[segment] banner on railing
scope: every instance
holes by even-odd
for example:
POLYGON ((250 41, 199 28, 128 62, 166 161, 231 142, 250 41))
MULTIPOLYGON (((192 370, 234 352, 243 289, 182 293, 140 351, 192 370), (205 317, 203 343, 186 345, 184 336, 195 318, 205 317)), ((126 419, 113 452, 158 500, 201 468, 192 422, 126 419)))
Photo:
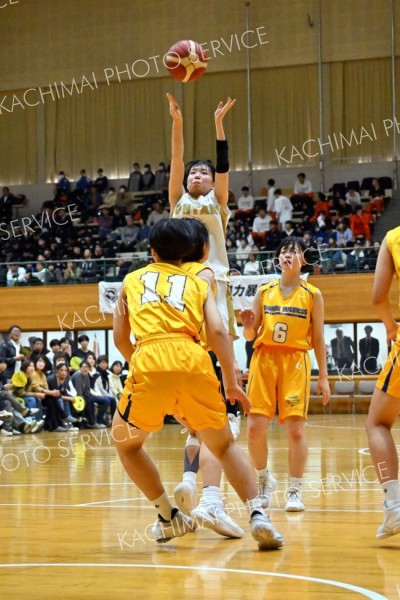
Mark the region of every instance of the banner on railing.
MULTIPOLYGON (((231 276, 231 287, 234 309, 239 310, 246 308, 250 308, 257 291, 260 286, 277 278, 277 274, 270 274, 258 276, 231 276)), ((105 313, 113 313, 122 284, 122 282, 99 282, 99 304, 100 312, 105 313)), ((302 274, 302 279, 307 279, 308 273, 302 274)))

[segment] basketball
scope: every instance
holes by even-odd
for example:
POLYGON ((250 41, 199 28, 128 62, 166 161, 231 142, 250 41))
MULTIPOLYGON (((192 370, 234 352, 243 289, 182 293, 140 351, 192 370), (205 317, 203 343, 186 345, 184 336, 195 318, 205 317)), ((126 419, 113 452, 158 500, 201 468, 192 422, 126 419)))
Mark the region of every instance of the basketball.
POLYGON ((191 40, 183 40, 174 44, 169 50, 164 59, 164 63, 172 77, 184 83, 195 80, 203 75, 207 67, 207 58, 204 53, 200 44, 191 40))

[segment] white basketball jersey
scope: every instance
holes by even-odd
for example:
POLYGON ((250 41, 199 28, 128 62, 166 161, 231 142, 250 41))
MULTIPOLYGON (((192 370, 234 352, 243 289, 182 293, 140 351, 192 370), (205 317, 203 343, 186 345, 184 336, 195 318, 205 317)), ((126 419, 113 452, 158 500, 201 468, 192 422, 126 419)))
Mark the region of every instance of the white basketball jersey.
POLYGON ((173 218, 197 218, 203 222, 209 230, 210 246, 209 258, 205 264, 213 270, 216 280, 228 281, 227 274, 229 270, 229 264, 225 245, 226 227, 231 213, 227 206, 221 206, 215 197, 214 189, 212 190, 205 196, 200 195, 197 199, 193 198, 189 193, 185 193, 180 199, 177 204, 172 215, 173 218))

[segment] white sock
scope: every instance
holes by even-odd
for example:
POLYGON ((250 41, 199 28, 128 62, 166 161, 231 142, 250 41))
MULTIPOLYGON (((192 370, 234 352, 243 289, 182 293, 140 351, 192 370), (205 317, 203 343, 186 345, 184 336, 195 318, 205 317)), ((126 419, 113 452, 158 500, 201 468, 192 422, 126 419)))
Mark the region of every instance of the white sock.
POLYGON ((255 498, 247 501, 246 505, 245 505, 250 515, 251 516, 254 511, 257 511, 264 515, 264 512, 261 505, 261 499, 258 497, 255 498))
POLYGON ((174 508, 170 502, 165 491, 160 497, 152 501, 152 502, 156 509, 158 514, 166 521, 170 521, 173 508, 174 508))
POLYGON ((400 487, 399 480, 391 480, 381 484, 381 487, 384 493, 384 500, 388 508, 396 503, 400 502, 400 487))
POLYGON ((220 498, 220 490, 218 487, 214 486, 208 486, 204 488, 203 487, 202 500, 203 500, 207 503, 215 503, 219 502, 220 498))
POLYGON ((301 490, 302 482, 302 478, 290 477, 290 482, 289 487, 293 487, 298 489, 301 490))
POLYGON ((190 482, 196 484, 197 475, 198 474, 190 471, 186 471, 183 475, 183 481, 186 482, 190 482))
POLYGON ((262 479, 266 479, 267 477, 268 471, 266 467, 262 469, 256 469, 256 472, 258 480, 262 479))

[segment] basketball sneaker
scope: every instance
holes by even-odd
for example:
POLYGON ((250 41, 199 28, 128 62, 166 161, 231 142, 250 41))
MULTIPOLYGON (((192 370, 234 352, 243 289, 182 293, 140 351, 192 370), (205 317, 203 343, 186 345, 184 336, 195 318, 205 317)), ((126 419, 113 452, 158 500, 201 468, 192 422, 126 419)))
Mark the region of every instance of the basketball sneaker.
POLYGON ((396 501, 395 505, 388 508, 384 501, 384 522, 378 529, 376 536, 379 539, 383 539, 400 533, 400 503, 396 501))
POLYGON ((202 498, 198 506, 192 510, 191 516, 195 521, 197 525, 208 528, 223 536, 230 538, 239 538, 243 537, 244 533, 242 529, 225 511, 224 501, 222 500, 213 503, 207 502, 202 498))
POLYGON ((157 543, 165 543, 176 537, 180 537, 189 532, 193 531, 197 528, 197 524, 189 517, 183 514, 177 509, 175 509, 175 513, 173 517, 170 521, 166 521, 159 515, 152 527, 152 533, 157 543))
POLYGON ((267 478, 258 478, 258 496, 260 499, 262 508, 269 508, 272 503, 272 495, 275 491, 277 481, 271 474, 267 473, 267 478))
POLYGON ((300 512, 305 510, 305 507, 301 500, 302 495, 300 489, 295 487, 289 487, 286 492, 286 497, 287 499, 285 509, 288 512, 300 512))
POLYGON ((240 434, 240 421, 238 417, 231 413, 228 413, 228 416, 229 424, 233 438, 236 442, 240 434))
POLYGON ((273 549, 280 548, 283 544, 283 540, 281 535, 276 531, 267 515, 256 512, 251 518, 250 523, 250 529, 253 537, 258 543, 259 550, 273 549))
POLYGON ((179 483, 175 489, 174 494, 174 498, 176 505, 180 511, 186 515, 190 516, 192 511, 197 505, 197 487, 195 483, 187 480, 183 480, 183 481, 179 483))

